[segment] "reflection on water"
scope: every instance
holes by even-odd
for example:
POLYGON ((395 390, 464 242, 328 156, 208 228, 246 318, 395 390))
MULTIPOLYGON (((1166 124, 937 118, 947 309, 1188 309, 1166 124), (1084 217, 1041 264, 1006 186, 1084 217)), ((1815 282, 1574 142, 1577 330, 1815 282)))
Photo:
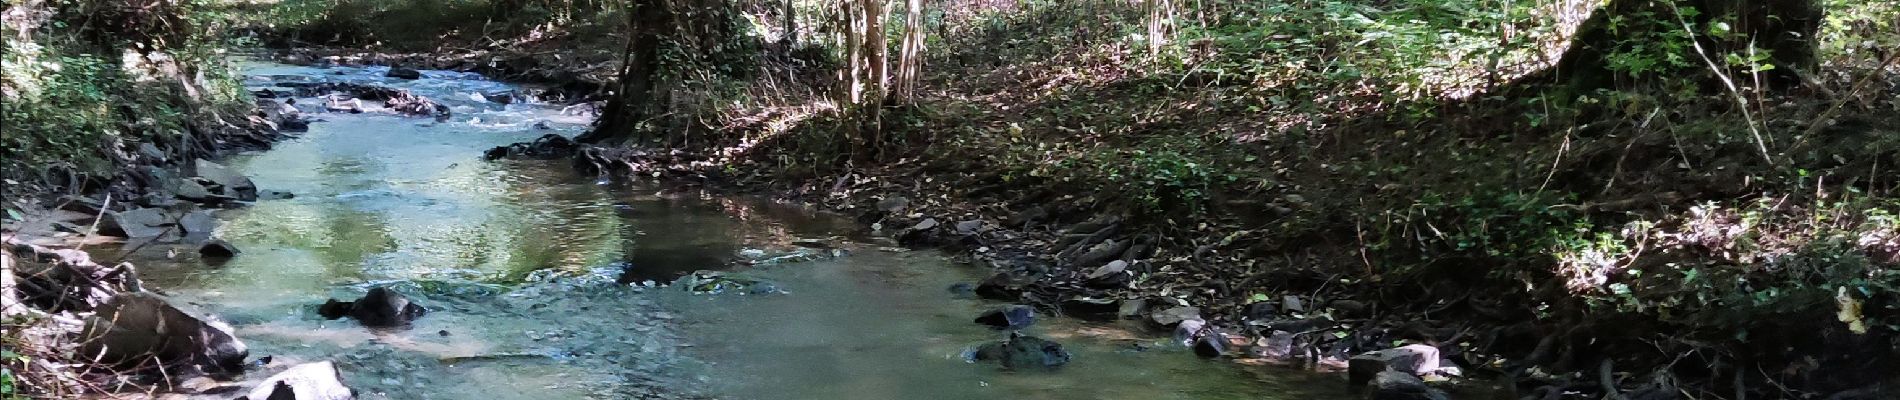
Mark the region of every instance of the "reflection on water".
MULTIPOLYGON (((1073 365, 1054 373, 1004 373, 991 366, 966 364, 957 356, 966 345, 1001 337, 967 321, 989 303, 950 299, 942 288, 975 272, 927 252, 887 253, 859 244, 847 258, 752 268, 741 273, 776 282, 790 294, 702 296, 626 283, 667 280, 694 270, 730 267, 746 249, 785 251, 800 237, 864 241, 852 223, 795 207, 748 199, 665 193, 618 184, 597 185, 559 162, 478 160, 482 149, 548 134, 533 123, 546 121, 557 133, 576 134, 589 122, 546 105, 485 103, 472 93, 511 90, 508 86, 452 72, 427 71, 428 79, 405 81, 381 78, 382 69, 319 69, 252 64, 251 72, 281 80, 341 80, 402 86, 451 105, 457 118, 447 123, 375 113, 329 114, 306 108, 318 121, 307 134, 267 151, 226 160, 265 189, 295 193, 295 197, 222 212, 219 233, 245 253, 214 268, 185 253, 175 260, 156 247, 134 255, 150 285, 230 319, 254 352, 288 362, 335 359, 365 398, 490 399, 712 397, 777 399, 1002 398, 1341 398, 1338 394, 1298 390, 1302 387, 1336 387, 1295 378, 1259 378, 1227 364, 1201 361, 1182 351, 1124 351, 1144 334, 1054 319, 1033 332, 1063 341, 1078 355, 1073 365), (349 321, 322 321, 313 308, 328 298, 352 299, 372 285, 389 285, 433 310, 407 330, 368 331, 349 321)), ((253 86, 270 86, 272 79, 253 79, 253 86)))

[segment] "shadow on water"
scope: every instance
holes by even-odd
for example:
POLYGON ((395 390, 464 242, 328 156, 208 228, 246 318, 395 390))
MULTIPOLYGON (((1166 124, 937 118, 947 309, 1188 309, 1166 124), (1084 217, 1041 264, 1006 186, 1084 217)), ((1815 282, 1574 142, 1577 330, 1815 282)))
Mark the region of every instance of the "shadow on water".
POLYGON ((384 79, 381 68, 322 69, 248 64, 257 88, 285 80, 373 83, 413 90, 452 106, 455 118, 443 123, 382 113, 323 113, 314 97, 298 100, 306 114, 319 119, 307 134, 266 151, 225 160, 266 189, 291 192, 295 198, 263 201, 247 208, 221 211, 219 234, 244 252, 219 266, 207 266, 190 253, 150 247, 131 255, 151 286, 228 318, 257 356, 272 355, 279 363, 335 359, 364 398, 439 399, 656 398, 863 399, 914 398, 1346 398, 1325 390, 1340 384, 1292 373, 1261 376, 1225 363, 1201 361, 1180 350, 1127 351, 1138 343, 1157 348, 1159 341, 1127 329, 1055 319, 1031 332, 1065 342, 1077 355, 1075 363, 1055 373, 1011 373, 961 360, 964 347, 1000 336, 968 321, 990 303, 953 299, 942 289, 979 273, 929 252, 886 252, 851 221, 756 199, 665 193, 626 184, 596 184, 557 161, 480 162, 481 150, 550 133, 577 134, 588 125, 588 116, 563 115, 555 104, 488 104, 475 94, 518 89, 459 72, 425 71, 425 80, 384 79), (431 310, 407 329, 369 331, 347 320, 323 320, 314 309, 327 298, 353 299, 374 285, 391 287, 431 310), (700 296, 650 285, 703 269, 736 269, 733 273, 778 284, 787 294, 700 296), (821 239, 848 248, 849 256, 783 264, 762 261, 798 250, 795 241, 821 239))

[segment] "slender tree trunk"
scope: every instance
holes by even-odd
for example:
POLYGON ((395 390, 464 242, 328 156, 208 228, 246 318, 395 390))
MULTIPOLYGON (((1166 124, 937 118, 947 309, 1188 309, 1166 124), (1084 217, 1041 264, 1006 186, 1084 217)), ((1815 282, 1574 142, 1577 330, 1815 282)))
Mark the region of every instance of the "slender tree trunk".
POLYGON ((616 89, 592 130, 575 138, 581 143, 614 144, 630 140, 643 141, 647 139, 644 129, 639 126, 640 122, 649 117, 651 98, 659 68, 658 51, 664 32, 670 32, 671 13, 665 0, 635 0, 628 11, 630 36, 622 57, 622 68, 617 79, 616 89))
POLYGON ((788 48, 796 47, 798 40, 798 26, 796 20, 795 0, 785 0, 783 8, 784 28, 785 31, 783 37, 784 42, 788 48))
POLYGON ((925 32, 922 19, 923 12, 923 0, 906 0, 906 6, 905 33, 903 37, 894 94, 898 100, 907 102, 912 100, 920 75, 925 32))

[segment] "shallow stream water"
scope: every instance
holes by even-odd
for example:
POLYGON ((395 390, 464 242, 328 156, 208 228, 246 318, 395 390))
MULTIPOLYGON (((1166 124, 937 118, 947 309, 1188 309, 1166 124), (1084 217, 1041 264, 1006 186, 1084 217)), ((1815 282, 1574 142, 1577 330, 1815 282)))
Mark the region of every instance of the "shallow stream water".
POLYGON ((562 162, 479 160, 483 149, 554 133, 578 135, 590 117, 564 114, 554 104, 492 104, 478 95, 517 88, 456 71, 427 71, 420 81, 383 78, 383 68, 319 68, 246 64, 254 89, 285 81, 343 81, 403 87, 451 106, 455 116, 446 122, 381 113, 322 113, 316 99, 299 99, 306 114, 324 121, 273 149, 224 160, 263 188, 296 195, 219 213, 219 234, 244 252, 223 263, 205 263, 188 252, 150 246, 132 254, 150 287, 230 320, 256 356, 272 356, 273 366, 334 358, 361 398, 420 399, 708 398, 765 399, 1023 398, 1030 399, 1349 399, 1337 378, 1202 359, 1130 324, 1102 324, 1047 317, 1027 332, 1062 342, 1074 355, 1072 364, 1055 371, 1007 371, 961 358, 968 346, 1004 336, 969 322, 978 312, 1000 303, 954 298, 945 287, 979 278, 980 269, 952 262, 938 252, 897 250, 845 219, 757 199, 671 192, 577 175, 562 162), (432 310, 407 329, 373 330, 316 316, 315 306, 329 298, 352 299, 376 284, 396 288, 432 310), (700 295, 659 284, 688 271, 718 268, 773 283, 782 293, 700 295), (783 254, 817 254, 804 262, 757 262, 783 254), (841 249, 817 251, 793 243, 817 238, 841 249))

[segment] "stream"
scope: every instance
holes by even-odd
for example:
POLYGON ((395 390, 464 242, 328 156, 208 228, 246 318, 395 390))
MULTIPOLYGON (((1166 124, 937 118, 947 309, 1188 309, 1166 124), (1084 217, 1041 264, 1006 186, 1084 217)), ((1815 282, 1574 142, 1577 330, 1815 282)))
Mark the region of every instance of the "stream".
POLYGON ((149 287, 228 319, 256 357, 271 356, 273 366, 334 359, 361 399, 421 399, 707 398, 778 399, 1012 398, 1022 399, 1352 399, 1341 379, 1286 369, 1204 360, 1133 322, 1104 323, 1042 317, 1027 333, 1062 342, 1074 361, 1055 371, 1012 371, 963 359, 966 348, 1005 336, 970 321, 976 314, 1003 303, 957 298, 946 287, 979 279, 985 269, 954 262, 936 251, 906 251, 841 217, 761 199, 711 196, 578 175, 563 161, 481 161, 482 150, 551 133, 579 135, 592 117, 564 114, 560 105, 487 102, 480 94, 520 89, 469 73, 425 70, 423 80, 385 78, 386 67, 326 68, 244 63, 253 90, 288 81, 332 81, 377 84, 406 89, 450 106, 454 116, 445 122, 379 112, 325 113, 318 98, 298 98, 303 113, 317 120, 308 131, 271 149, 222 160, 266 189, 295 195, 220 212, 218 234, 244 252, 219 264, 157 247, 136 249, 131 256, 149 287), (353 299, 372 286, 392 287, 431 310, 407 329, 366 329, 349 320, 324 320, 315 311, 327 298, 353 299), (770 283, 776 289, 697 294, 665 283, 696 270, 717 270, 770 283))

